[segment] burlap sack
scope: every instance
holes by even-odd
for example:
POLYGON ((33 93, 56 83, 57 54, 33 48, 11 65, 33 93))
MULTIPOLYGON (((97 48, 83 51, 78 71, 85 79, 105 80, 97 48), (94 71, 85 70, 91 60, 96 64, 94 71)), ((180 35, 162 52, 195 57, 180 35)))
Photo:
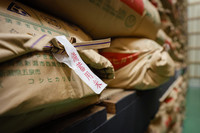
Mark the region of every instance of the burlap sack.
POLYGON ((73 22, 81 27, 91 35, 94 39, 101 38, 109 37, 124 36, 140 36, 155 39, 156 34, 160 24, 160 17, 155 7, 147 0, 136 0, 132 1, 126 0, 114 0, 106 1, 108 0, 98 1, 91 0, 81 1, 77 0, 69 1, 58 1, 50 0, 46 2, 42 0, 28 1, 21 0, 27 4, 34 5, 42 10, 44 10, 62 18, 73 22))
POLYGON ((167 132, 168 128, 168 126, 171 122, 172 119, 171 118, 166 112, 160 111, 160 108, 156 115, 154 119, 151 120, 147 130, 147 133, 162 133, 167 132))
POLYGON ((45 34, 54 36, 63 35, 65 35, 69 40, 72 36, 76 38, 76 42, 86 41, 87 40, 91 40, 91 37, 90 37, 86 34, 78 27, 70 23, 65 22, 59 19, 33 9, 22 4, 18 2, 10 0, 1 0, 0 3, 0 20, 1 18, 0 25, 1 23, 0 29, 0 33, 5 33, 26 34, 32 35, 45 34))
MULTIPOLYGON (((20 3, 13 1, 2 0, 0 3, 1 3, 0 9, 0 17, 2 21, 0 21, 1 26, 0 28, 0 32, 4 34, 1 34, 1 41, 2 45, 0 47, 3 51, 0 58, 0 62, 22 55, 28 52, 29 48, 25 48, 25 47, 18 44, 16 43, 21 43, 21 41, 25 42, 29 39, 34 35, 39 35, 38 37, 42 37, 40 35, 44 35, 45 40, 46 39, 51 36, 64 35, 70 40, 76 40, 71 42, 74 44, 77 43, 82 43, 83 41, 87 41, 91 40, 91 37, 90 37, 86 34, 78 27, 69 23, 63 21, 51 16, 38 11, 24 5, 20 3), (4 35, 6 34, 4 33, 10 33, 16 34, 12 36, 8 34, 4 35), (9 42, 9 45, 5 44, 9 42), (12 44, 12 47, 9 46, 12 44), (15 41, 15 43, 12 42, 15 41)), ((109 73, 107 77, 114 77, 112 67, 111 63, 110 66, 100 63, 105 61, 105 59, 101 60, 97 58, 104 58, 102 57, 101 57, 92 50, 90 50, 87 55, 88 56, 84 56, 83 60, 89 60, 86 58, 90 58, 89 55, 96 58, 90 61, 95 61, 92 67, 91 62, 90 62, 90 66, 95 69, 109 68, 108 69, 109 73), (100 65, 97 68, 97 64, 100 65), (97 60, 100 62, 98 64, 97 60)), ((97 73, 99 73, 99 75, 103 75, 106 73, 102 71, 97 73)), ((49 45, 45 44, 42 45, 47 45, 46 47, 50 46, 49 45)), ((59 49, 63 47, 58 46, 59 49)), ((41 50, 44 48, 42 47, 39 49, 41 50)), ((34 38, 37 39, 41 39, 39 38, 34 38)), ((32 41, 34 41, 33 38, 32 41)), ((56 48, 55 51, 57 50, 56 48)))
POLYGON ((111 87, 118 88, 133 89, 137 89, 142 90, 154 88, 160 85, 169 79, 169 77, 173 76, 174 74, 174 63, 170 56, 163 49, 160 45, 153 41, 148 39, 144 39, 124 38, 116 38, 118 39, 113 39, 111 43, 111 47, 106 49, 102 49, 101 54, 109 59, 115 68, 117 67, 118 69, 115 73, 115 79, 108 81, 108 86, 111 87), (129 55, 121 58, 117 56, 118 54, 122 55, 125 54, 129 54, 129 55), (137 56, 135 59, 133 54, 136 54, 137 56), (120 67, 118 66, 121 65, 120 67))
POLYGON ((98 101, 98 97, 77 75, 76 73, 67 66, 59 63, 54 59, 50 53, 37 52, 35 53, 30 53, 8 61, 1 64, 0 81, 1 81, 0 92, 0 121, 1 125, 0 130, 2 132, 9 132, 20 131, 32 127, 45 121, 50 120, 57 117, 62 114, 68 114, 72 112, 76 111, 82 108, 95 103, 98 101), (82 100, 89 96, 90 101, 84 101, 82 100), (25 123, 25 124, 18 126, 19 121, 25 123), (43 115, 43 111, 47 113, 41 118, 41 112, 43 115), (33 121, 28 120, 31 118, 33 121))
MULTIPOLYGON (((75 94, 75 98, 79 98, 85 95, 89 95, 94 93, 86 86, 82 82, 79 78, 73 76, 73 71, 67 66, 57 62, 50 52, 52 51, 46 51, 49 53, 40 53, 34 54, 33 51, 42 51, 44 46, 48 46, 48 44, 52 38, 52 36, 42 36, 43 38, 37 36, 24 39, 16 38, 15 37, 14 33, 12 36, 8 34, 6 39, 1 37, 1 46, 3 46, 0 51, 4 52, 6 47, 6 53, 10 53, 15 54, 19 56, 18 52, 29 53, 14 59, 1 62, 1 99, 1 103, 6 100, 9 104, 2 104, 0 113, 2 115, 9 113, 10 110, 14 110, 13 113, 16 114, 20 113, 27 112, 26 110, 34 110, 35 106, 39 106, 47 104, 58 101, 64 100, 71 96, 66 93, 66 88, 73 90, 81 91, 79 93, 75 94), (53 83, 50 80, 56 79, 57 82, 64 78, 65 78, 63 83, 54 84, 49 86, 45 83, 44 87, 39 82, 35 82, 36 78, 42 82, 46 79, 44 77, 48 78, 49 83, 53 83), (50 86, 54 91, 57 90, 59 94, 51 93, 54 95, 50 96, 49 94, 50 90, 50 86), (29 101, 27 109, 21 107, 20 104, 29 101), (48 88, 48 93, 42 93, 43 95, 37 93, 38 91, 43 89, 47 91, 48 88), (71 78, 79 81, 74 81, 75 83, 71 83, 71 78), (15 98, 14 96, 19 98, 24 100, 14 100, 15 98), (30 97, 35 97, 36 99, 32 101, 30 97), (15 108, 20 108, 19 112, 16 111, 15 108), (25 80, 31 80, 32 82, 30 85, 28 81, 25 80), (42 100, 42 97, 46 98, 49 100, 42 100), (73 86, 69 84, 75 84, 79 86, 73 86), (41 95, 41 98, 37 98, 37 94, 40 96, 41 95), (67 73, 71 74, 67 78, 67 73), (83 91, 80 89, 83 89, 85 93, 80 93, 83 91), (35 95, 33 90, 37 90, 36 91, 35 95), (27 40, 26 42, 19 40, 27 40), (37 103, 37 99, 41 99, 37 103), (53 79, 49 78, 53 76, 53 79), (38 42, 38 37, 40 39, 38 42), (13 42, 10 44, 11 40, 13 42), (8 99, 13 99, 11 101, 8 99), (58 89, 61 89, 59 92, 58 89), (49 95, 48 98, 46 95, 49 95), (62 89, 64 89, 64 93, 62 89), (8 94, 11 93, 12 95, 8 94), (80 85, 77 84, 80 83, 80 85)), ((3 54, 2 58, 7 54, 3 54)), ((15 36, 17 37, 20 35, 15 36)))
MULTIPOLYGON (((67 66, 58 62, 55 59, 52 54, 54 52, 63 52, 63 47, 52 37, 55 36, 64 34, 68 39, 75 38, 76 44, 80 42, 91 40, 91 38, 77 27, 68 24, 60 20, 42 13, 16 2, 2 0, 0 7, 0 51, 1 55, 0 56, 0 103, 0 132, 20 132, 52 119, 54 119, 58 117, 81 109, 95 103, 99 100, 99 96, 94 93, 77 75, 74 71, 67 66), (19 123, 24 123, 19 125, 19 123)), ((85 55, 86 60, 94 56, 93 62, 89 62, 94 69, 104 69, 109 70, 109 76, 111 73, 112 64, 106 59, 97 53, 95 53, 91 50, 87 52, 90 56, 85 55)))
POLYGON ((161 28, 158 32, 156 39, 156 40, 159 44, 163 46, 164 45, 165 47, 169 47, 167 48, 170 55, 173 59, 173 60, 178 61, 179 61, 179 62, 184 60, 185 57, 183 53, 182 52, 183 49, 181 44, 177 41, 173 41, 161 28))
MULTIPOLYGON (((33 36, 37 35, 52 36, 64 35, 70 40, 72 37, 76 39, 76 42, 87 41, 92 39, 79 28, 71 24, 62 21, 56 18, 30 8, 20 3, 10 0, 2 0, 0 3, 1 4, 0 9, 0 20, 1 18, 0 25, 1 23, 0 29, 1 37, 1 49, 4 49, 4 51, 1 55, 2 58, 0 60, 1 62, 8 59, 24 54, 27 52, 30 52, 27 48, 24 48, 18 44, 16 43, 20 43, 25 42, 33 36), (12 35, 4 34, 7 33, 18 34, 20 35, 14 35, 12 39, 11 41, 11 39, 12 35), (13 43, 13 40, 15 40, 15 43, 13 43), (6 42, 10 44, 6 44, 6 43, 6 42), (12 43, 12 47, 10 46, 12 43)), ((47 44, 42 44, 45 45, 47 44)))
POLYGON ((163 30, 168 34, 175 28, 168 15, 170 13, 171 13, 169 9, 164 8, 161 1, 159 0, 150 0, 150 1, 157 9, 159 13, 161 21, 161 29, 163 30))

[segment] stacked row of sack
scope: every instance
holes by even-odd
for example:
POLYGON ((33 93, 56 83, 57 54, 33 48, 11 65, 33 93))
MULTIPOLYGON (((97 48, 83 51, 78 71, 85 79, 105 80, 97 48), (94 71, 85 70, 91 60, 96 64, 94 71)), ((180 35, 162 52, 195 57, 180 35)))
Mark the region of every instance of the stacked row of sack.
MULTIPOLYGON (((95 74, 103 80, 111 88, 137 89, 141 90, 152 89, 166 82, 170 77, 174 75, 175 65, 165 46, 160 45, 155 40, 161 25, 160 14, 154 5, 149 0, 117 0, 93 0, 81 1, 77 0, 69 1, 57 1, 49 0, 48 2, 40 0, 30 1, 21 1, 62 19, 56 18, 28 7, 15 1, 1 0, 0 23, 0 41, 1 45, 0 49, 2 54, 0 59, 1 63, 0 85, 1 95, 0 104, 1 102, 0 114, 1 132, 8 132, 21 131, 58 117, 64 114, 68 114, 98 101, 98 95, 68 66, 57 61, 53 56, 56 53, 63 54, 64 48, 53 36, 65 35, 72 45, 77 46, 78 52, 83 60, 95 74), (23 120, 23 126, 16 126, 23 120), (104 47, 105 44, 110 44, 109 48, 104 47), (99 50, 92 50, 92 49, 104 48, 99 50), (88 47, 99 45, 96 47, 88 47)), ((86 78, 92 78, 88 73, 86 78)), ((83 67, 79 63, 79 68, 83 67)), ((95 85, 101 85, 96 82, 95 85)))
POLYGON ((184 62, 185 60, 186 52, 185 47, 187 42, 186 35, 187 31, 186 16, 186 5, 187 5, 185 0, 175 1, 177 0, 172 1, 160 0, 151 0, 157 8, 161 17, 161 28, 158 33, 157 36, 157 42, 162 45, 168 45, 169 51, 170 54, 173 59, 178 62, 184 62))
MULTIPOLYGON (((96 44, 94 48, 104 47, 110 44, 110 39, 107 39, 93 42, 91 37, 78 27, 67 22, 44 13, 31 8, 19 2, 8 0, 2 0, 0 3, 0 57, 0 108, 0 132, 12 133, 15 132, 22 132, 30 128, 51 120, 73 112, 95 103, 99 101, 99 97, 77 74, 71 67, 56 60, 54 55, 59 54, 67 60, 66 50, 65 50, 63 45, 55 39, 55 36, 64 35, 70 43, 77 47, 83 60, 89 64, 91 70, 96 71, 99 77, 104 76, 103 79, 115 77, 113 67, 109 60, 99 54, 94 50, 91 49, 90 44, 96 44), (89 49, 86 51, 82 51, 82 49, 89 49)), ((77 54, 74 52, 74 60, 81 61, 77 54)), ((79 62, 79 66, 83 71, 86 69, 81 62, 79 62)), ((86 77, 92 79, 90 71, 88 71, 86 77)))
POLYGON ((151 89, 157 87, 167 81, 170 77, 174 75, 174 70, 175 66, 173 61, 164 47, 158 44, 155 40, 159 29, 161 24, 159 12, 151 2, 147 0, 133 0, 135 1, 125 0, 118 1, 112 0, 107 1, 105 0, 94 0, 80 1, 76 0, 70 1, 59 1, 55 2, 51 0, 47 3, 45 1, 37 0, 31 3, 43 10, 49 12, 65 20, 70 21, 79 26, 86 32, 94 39, 111 38, 111 44, 109 48, 102 49, 97 51, 102 55, 108 59, 112 64, 114 68, 114 79, 108 80, 103 80, 109 85, 107 86, 113 88, 136 89, 142 90, 151 89))
POLYGON ((186 81, 186 77, 180 76, 177 80, 171 87, 171 91, 170 92, 165 99, 162 100, 160 104, 160 107, 155 117, 151 122, 148 128, 147 133, 181 133, 182 131, 183 122, 184 118, 185 110, 185 101, 187 86, 186 81))
MULTIPOLYGON (((180 71, 182 71, 185 66, 186 68, 186 49, 185 49, 187 41, 186 38, 186 28, 186 1, 182 0, 178 1, 174 0, 175 1, 161 0, 151 0, 154 5, 156 6, 159 11, 161 18, 162 24, 157 36, 157 42, 162 45, 166 46, 167 49, 168 47, 169 53, 175 62, 176 64, 176 69, 180 71)), ((181 133, 182 131, 182 123, 184 119, 185 105, 185 100, 187 85, 187 78, 185 74, 183 78, 179 72, 176 76, 179 76, 175 83, 169 89, 166 94, 170 93, 169 94, 161 103, 159 110, 156 115, 154 119, 151 122, 148 128, 148 133, 181 133)))

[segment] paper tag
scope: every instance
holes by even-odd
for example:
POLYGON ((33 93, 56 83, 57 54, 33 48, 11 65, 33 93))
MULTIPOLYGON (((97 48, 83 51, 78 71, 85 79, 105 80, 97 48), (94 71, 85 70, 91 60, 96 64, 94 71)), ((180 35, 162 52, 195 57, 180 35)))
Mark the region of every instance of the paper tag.
POLYGON ((108 84, 106 84, 92 72, 89 68, 83 61, 79 55, 77 51, 74 47, 67 39, 65 36, 56 36, 55 38, 63 45, 67 54, 59 54, 53 53, 54 57, 58 60, 57 61, 64 63, 70 67, 70 68, 74 70, 77 75, 91 88, 95 93, 100 94, 107 85, 108 84))

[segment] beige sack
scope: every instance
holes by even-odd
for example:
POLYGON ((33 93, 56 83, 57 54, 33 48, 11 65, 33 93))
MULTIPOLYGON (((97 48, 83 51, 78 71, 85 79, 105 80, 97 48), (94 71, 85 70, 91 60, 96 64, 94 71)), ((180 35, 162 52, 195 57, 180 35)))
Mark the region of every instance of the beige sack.
POLYGON ((59 1, 49 0, 48 2, 41 0, 36 0, 32 1, 30 0, 28 1, 23 1, 27 3, 27 4, 34 5, 39 8, 62 18, 73 22, 81 27, 87 32, 95 39, 100 38, 122 36, 140 36, 155 39, 156 34, 160 24, 160 17, 158 12, 154 6, 147 0, 136 0, 132 1, 124 0, 111 0, 109 1, 105 0, 99 1, 89 0, 81 1, 77 0, 67 1, 59 1))
MULTIPOLYGON (((118 88, 133 89, 137 89, 142 90, 149 89, 157 87, 168 80, 169 78, 170 77, 174 75, 174 63, 170 56, 169 56, 167 52, 164 51, 162 47, 155 42, 151 40, 145 39, 121 38, 118 38, 113 40, 112 40, 110 48, 104 49, 102 50, 101 54, 105 56, 105 53, 113 53, 113 55, 117 54, 117 53, 121 54, 122 53, 138 53, 138 57, 132 61, 130 62, 127 61, 130 59, 127 57, 123 58, 125 59, 117 60, 117 58, 113 60, 107 57, 113 63, 114 67, 117 65, 122 64, 126 64, 115 72, 115 79, 108 81, 108 86, 111 87, 118 88), (129 62, 128 63, 128 64, 123 63, 125 62, 129 62)), ((115 57, 114 55, 113 58, 115 57)))
POLYGON ((173 59, 173 60, 178 61, 183 61, 185 57, 184 58, 184 53, 182 53, 183 49, 181 44, 177 41, 173 41, 161 28, 158 32, 156 39, 156 40, 159 44, 163 46, 164 45, 166 47, 168 47, 168 51, 170 55, 173 59))
POLYGON ((64 113, 67 114, 78 110, 84 107, 97 102, 98 98, 94 93, 77 75, 76 73, 67 66, 59 63, 54 59, 50 53, 37 52, 35 53, 30 53, 25 55, 3 63, 1 63, 0 82, 1 80, 0 93, 0 121, 1 125, 0 130, 2 132, 9 132, 20 131, 29 128, 46 121, 55 118, 64 113), (93 96, 92 100, 85 102, 80 99, 86 97, 94 95, 93 96), (21 116, 23 116, 23 121, 25 124, 18 126, 21 116), (43 110, 47 113, 41 118, 41 112, 43 115, 43 110), (30 117, 35 121, 29 121, 30 117), (76 101, 79 99, 78 104, 76 101), (71 104, 77 104, 72 106, 71 104), (35 112, 36 114, 32 113, 35 112))
MULTIPOLYGON (((0 2, 0 20, 1 18, 0 25, 1 23, 0 30, 0 35, 1 47, 0 45, 1 51, 1 55, 0 62, 19 56, 28 53, 26 52, 30 52, 34 49, 30 48, 31 46, 26 47, 25 44, 32 36, 38 36, 38 38, 35 38, 36 40, 31 39, 33 42, 42 39, 46 38, 45 39, 49 37, 51 41, 53 36, 64 35, 70 40, 71 38, 75 38, 76 42, 87 41, 92 39, 79 28, 75 26, 71 25, 56 18, 30 8, 24 5, 14 1, 10 0, 3 0, 1 1, 0 2), (42 37, 43 34, 45 37, 42 37)), ((41 46, 40 51, 43 49, 42 45, 44 46, 45 45, 50 46, 45 43, 36 46, 41 46)))
MULTIPOLYGON (((0 124, 2 125, 0 128, 0 132, 9 132, 22 131, 46 121, 57 117, 63 114, 68 114, 70 113, 97 102, 100 97, 94 93, 89 86, 85 84, 74 71, 67 66, 58 62, 53 56, 52 53, 57 48, 57 52, 63 52, 64 49, 58 50, 58 47, 46 48, 46 46, 59 46, 54 39, 52 41, 52 36, 37 35, 33 37, 28 35, 4 34, 0 34, 0 53, 5 53, 0 56, 1 63, 0 70, 0 124), (21 119, 26 123, 21 126, 16 127, 21 119), (8 54, 9 59, 4 59, 8 54), (9 60, 11 57, 15 59, 9 60), (47 113, 41 117, 44 113, 45 112, 47 113), (30 122, 30 117, 33 117, 30 122), (20 38, 23 36, 27 38, 20 38)), ((106 58, 91 50, 87 50, 87 54, 83 54, 84 58, 93 70, 98 70, 96 71, 104 70, 103 72, 99 72, 100 74, 109 75, 102 78, 113 78, 113 73, 114 73, 112 65, 106 58), (86 55, 90 53, 90 57, 86 55), (92 57, 92 60, 87 61, 92 57)))
POLYGON ((72 37, 76 38, 76 42, 91 40, 92 39, 79 28, 76 26, 69 23, 63 21, 59 19, 33 9, 22 4, 18 2, 10 0, 1 0, 0 3, 0 22, 1 26, 0 27, 0 33, 5 33, 26 34, 33 35, 44 34, 51 35, 53 36, 64 35, 69 39, 72 37))
MULTIPOLYGON (((20 41, 20 38, 12 39, 16 36, 14 34, 11 36, 9 36, 5 39, 1 38, 3 43, 4 44, 0 43, 3 46, 7 46, 7 50, 11 52, 23 48, 22 53, 29 53, 12 60, 8 60, 1 63, 1 87, 0 91, 1 96, 0 101, 1 103, 5 102, 1 106, 0 111, 0 115, 8 114, 9 115, 17 114, 25 112, 35 110, 34 107, 40 106, 54 102, 65 100, 73 97, 68 94, 66 89, 80 91, 80 92, 76 94, 74 92, 74 98, 80 98, 87 95, 94 94, 92 90, 86 85, 84 85, 83 81, 76 76, 76 74, 67 66, 63 64, 58 63, 50 52, 45 51, 49 53, 38 52, 34 54, 32 51, 42 51, 44 47, 48 45, 48 44, 52 38, 51 36, 42 36, 43 38, 37 36, 29 38, 27 42, 20 41), (54 83, 48 87, 47 82, 42 87, 42 84, 45 79, 50 80, 49 83, 53 83, 53 78, 57 83, 54 83), (48 90, 48 93, 42 93, 42 95, 37 92, 44 90, 48 90), (22 104, 29 101, 29 104, 26 104, 27 107, 22 108, 21 105, 22 104), (57 89, 58 94, 54 93, 50 94, 51 87, 55 92, 57 89), (62 79, 63 77, 63 83, 59 83, 62 79), (42 82, 35 82, 35 80, 39 80, 42 82), (14 99, 16 97, 23 100, 14 99), (15 110, 19 107, 19 112, 15 110), (18 44, 20 46, 12 45, 14 44, 18 44), (42 98, 47 99, 49 100, 42 100, 42 98), (35 101, 30 97, 34 97, 35 101), (6 100, 9 104, 5 104, 6 100), (85 91, 82 94, 82 89, 85 91), (76 84, 74 86, 69 84, 76 84), (13 41, 11 44, 10 45, 10 41, 13 41), (15 43, 17 39, 18 43, 15 43), (39 98, 36 98, 38 94, 39 98), (40 39, 38 42, 38 37, 40 39), (6 39, 9 41, 7 43, 6 39), (34 90, 36 91, 34 95, 34 90), (11 111, 12 113, 8 113, 11 111)), ((3 47, 0 51, 5 51, 3 47)), ((0 59, 6 55, 2 55, 0 59)))
MULTIPOLYGON (((34 10, 28 7, 18 3, 5 0, 2 0, 0 7, 0 52, 0 61, 1 65, 0 78, 0 132, 20 132, 52 119, 54 119, 64 114, 68 114, 81 109, 97 102, 99 98, 75 73, 74 71, 64 64, 58 63, 52 55, 52 52, 63 52, 63 47, 54 40, 52 36, 62 35, 62 34, 66 35, 68 39, 75 38, 76 42, 77 43, 91 40, 91 38, 77 27, 71 26, 64 22, 34 10), (61 26, 60 29, 54 25, 61 26), (46 18, 44 21, 42 17, 46 18), (24 124, 18 125, 23 122, 24 124)), ((87 53, 91 56, 85 56, 85 60, 94 56, 93 62, 89 62, 94 70, 98 68, 101 69, 108 69, 110 76, 111 72, 112 64, 106 59, 92 50, 87 53), (99 58, 104 60, 94 60, 99 58)))

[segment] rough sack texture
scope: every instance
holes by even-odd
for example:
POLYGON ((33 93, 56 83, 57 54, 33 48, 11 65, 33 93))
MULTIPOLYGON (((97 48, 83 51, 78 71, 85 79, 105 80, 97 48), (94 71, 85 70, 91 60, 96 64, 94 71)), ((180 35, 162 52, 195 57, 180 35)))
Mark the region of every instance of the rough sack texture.
MULTIPOLYGON (((157 87, 168 80, 169 78, 170 77, 174 75, 174 63, 173 61, 167 52, 163 50, 163 49, 160 45, 153 41, 148 39, 144 39, 124 38, 118 38, 113 40, 111 43, 111 47, 106 49, 103 49, 101 52, 102 55, 107 52, 114 53, 136 53, 138 54, 138 58, 134 60, 120 69, 116 70, 115 75, 115 79, 107 81, 109 87, 117 88, 134 89, 142 90, 151 89, 157 87)), ((120 61, 122 62, 113 62, 116 63, 123 63, 129 59, 123 58, 125 59, 120 61)))

